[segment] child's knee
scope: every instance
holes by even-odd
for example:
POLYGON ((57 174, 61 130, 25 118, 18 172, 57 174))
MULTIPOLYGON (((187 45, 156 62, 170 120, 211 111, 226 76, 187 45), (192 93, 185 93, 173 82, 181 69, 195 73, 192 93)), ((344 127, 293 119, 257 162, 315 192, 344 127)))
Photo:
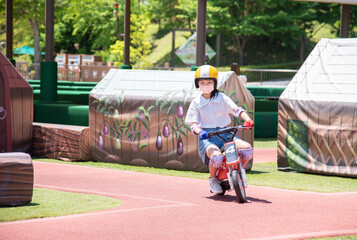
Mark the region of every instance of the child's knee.
POLYGON ((210 162, 211 165, 215 168, 219 168, 222 164, 224 157, 224 155, 211 155, 210 162))
POLYGON ((240 147, 242 149, 251 149, 252 148, 251 144, 250 144, 247 142, 243 142, 240 147))
POLYGON ((239 150, 238 148, 238 153, 240 158, 245 161, 248 161, 253 158, 253 148, 240 148, 239 150))
POLYGON ((251 144, 247 142, 240 139, 238 140, 235 141, 235 142, 237 149, 248 149, 252 148, 251 144))

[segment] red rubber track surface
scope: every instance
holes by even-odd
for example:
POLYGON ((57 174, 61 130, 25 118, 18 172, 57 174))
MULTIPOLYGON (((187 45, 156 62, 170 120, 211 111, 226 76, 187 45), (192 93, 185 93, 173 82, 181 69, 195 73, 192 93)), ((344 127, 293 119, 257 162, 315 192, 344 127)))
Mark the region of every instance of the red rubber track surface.
POLYGON ((86 239, 153 239, 157 240, 194 239, 299 239, 344 235, 357 235, 357 192, 343 193, 316 193, 286 190, 255 186, 248 186, 247 190, 248 202, 244 204, 238 204, 233 190, 222 196, 214 196, 209 192, 208 180, 202 180, 105 169, 53 163, 34 162, 35 176, 35 187, 47 188, 59 190, 103 195, 121 199, 124 203, 116 208, 94 212, 56 217, 0 223, 0 239, 37 239, 86 239))

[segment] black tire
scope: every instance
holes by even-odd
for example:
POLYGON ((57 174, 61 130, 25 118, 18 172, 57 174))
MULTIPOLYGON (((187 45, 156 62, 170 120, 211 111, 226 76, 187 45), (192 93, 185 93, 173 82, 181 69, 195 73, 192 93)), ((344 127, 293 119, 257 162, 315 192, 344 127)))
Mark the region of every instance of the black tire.
POLYGON ((232 172, 233 185, 237 196, 238 200, 239 203, 243 203, 247 202, 245 189, 243 185, 243 180, 242 180, 240 172, 237 171, 239 170, 234 169, 232 172))

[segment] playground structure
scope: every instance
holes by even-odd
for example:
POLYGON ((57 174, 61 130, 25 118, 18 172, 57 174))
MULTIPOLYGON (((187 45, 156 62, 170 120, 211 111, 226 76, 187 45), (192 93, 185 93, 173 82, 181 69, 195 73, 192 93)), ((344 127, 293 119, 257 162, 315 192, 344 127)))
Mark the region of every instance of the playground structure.
POLYGON ((23 152, 29 153, 31 149, 32 139, 33 111, 33 97, 32 88, 22 77, 6 57, 0 51, 0 183, 1 187, 0 196, 0 206, 14 206, 26 204, 31 201, 33 189, 33 171, 32 160, 29 154, 23 152))
POLYGON ((31 202, 33 194, 34 177, 33 174, 33 165, 31 157, 29 154, 18 152, 13 152, 9 153, 0 153, 0 182, 1 186, 0 197, 0 206, 17 206, 26 204, 31 202))
POLYGON ((279 101, 278 142, 278 169, 333 175, 357 177, 357 85, 356 81, 357 73, 357 39, 322 39, 310 54, 293 79, 281 95, 279 101))
POLYGON ((31 147, 32 135, 33 109, 33 95, 32 88, 28 82, 23 79, 23 78, 4 55, 0 51, 0 128, 1 132, 0 137, 0 152, 29 152, 31 147))

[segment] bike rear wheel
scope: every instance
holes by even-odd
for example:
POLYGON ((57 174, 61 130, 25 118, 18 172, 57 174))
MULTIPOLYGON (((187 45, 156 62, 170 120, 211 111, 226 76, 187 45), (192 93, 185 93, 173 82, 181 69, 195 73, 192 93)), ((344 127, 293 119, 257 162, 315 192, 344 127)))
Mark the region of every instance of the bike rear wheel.
POLYGON ((243 180, 240 173, 237 169, 234 169, 232 172, 233 186, 235 190, 238 200, 239 203, 242 203, 247 202, 246 194, 245 189, 243 184, 243 180))

